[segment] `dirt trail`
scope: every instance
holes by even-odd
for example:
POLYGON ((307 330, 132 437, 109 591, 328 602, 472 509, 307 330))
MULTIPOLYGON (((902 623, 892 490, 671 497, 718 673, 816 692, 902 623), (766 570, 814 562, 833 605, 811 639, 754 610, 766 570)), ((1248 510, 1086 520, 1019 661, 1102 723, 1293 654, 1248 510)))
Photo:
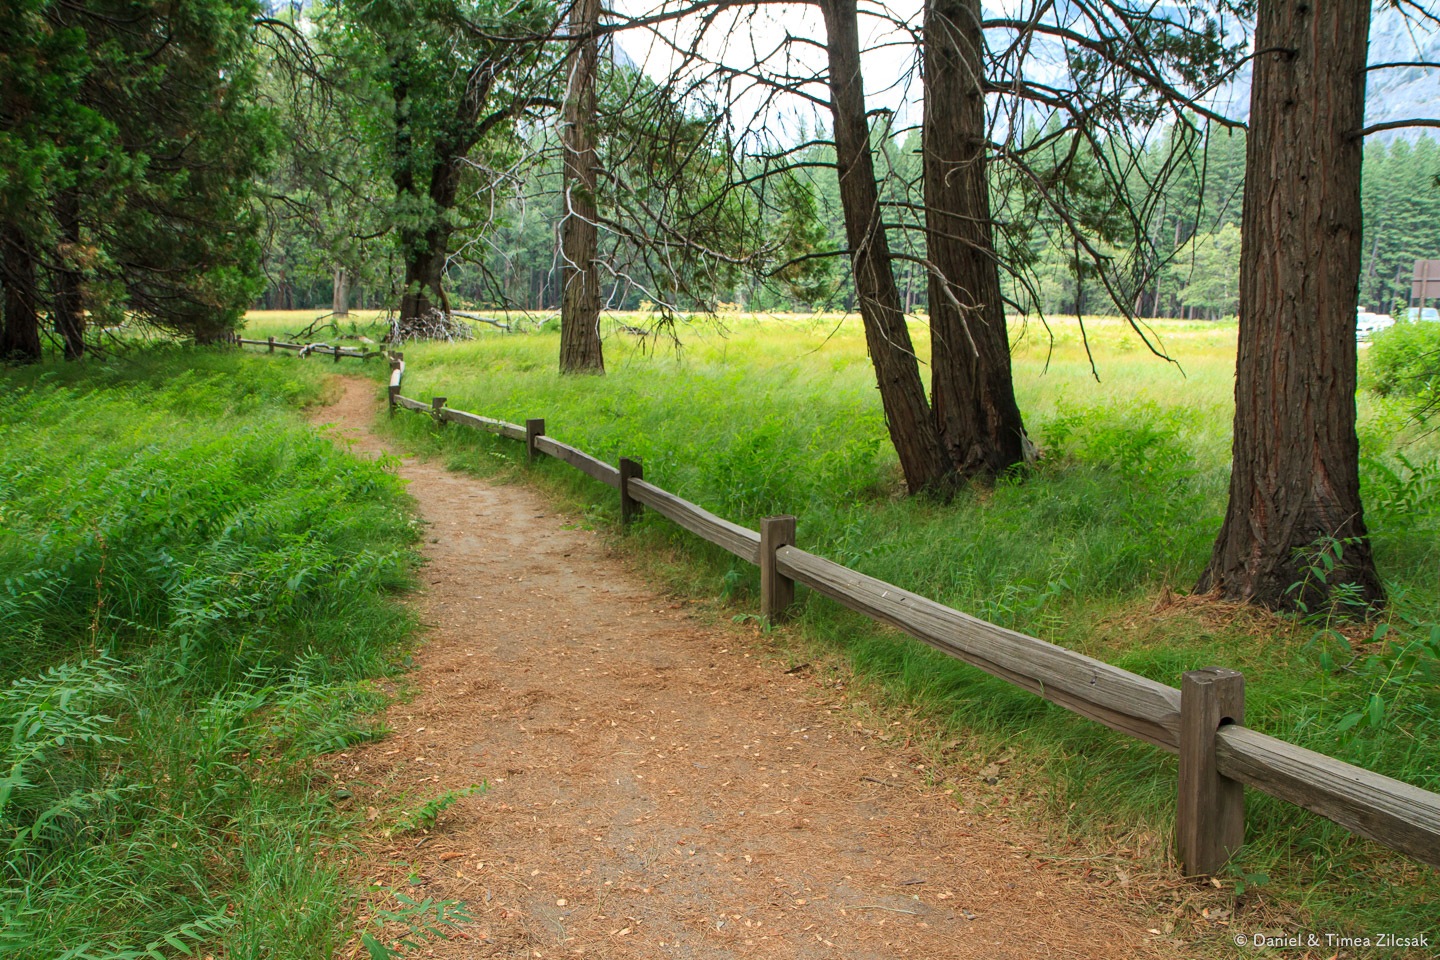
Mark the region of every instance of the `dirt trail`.
MULTIPOLYGON (((430 837, 399 837, 374 850, 365 875, 390 883, 414 870, 418 896, 465 901, 474 917, 455 938, 432 945, 435 957, 894 958, 1127 958, 1173 956, 1173 950, 1147 931, 1142 907, 1063 862, 1021 856, 1044 843, 1014 825, 958 811, 955 797, 927 783, 898 745, 886 744, 819 702, 813 682, 791 674, 735 633, 700 623, 612 558, 597 535, 576 529, 534 493, 519 486, 492 486, 407 457, 399 467, 427 522, 420 614, 431 630, 416 658, 415 697, 389 709, 390 738, 345 753, 337 772, 361 803, 382 805, 403 793, 407 805, 487 779, 491 789, 451 806, 430 837)), ((387 449, 368 431, 378 407, 372 382, 346 379, 342 399, 315 419, 338 424, 362 453, 387 449)))

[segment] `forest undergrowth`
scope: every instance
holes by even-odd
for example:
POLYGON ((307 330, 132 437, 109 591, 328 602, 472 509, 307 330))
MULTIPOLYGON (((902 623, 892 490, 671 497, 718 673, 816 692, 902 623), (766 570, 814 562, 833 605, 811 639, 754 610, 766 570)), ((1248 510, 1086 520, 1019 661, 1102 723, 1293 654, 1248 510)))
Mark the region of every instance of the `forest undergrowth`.
MULTIPOLYGON (((1382 615, 1338 608, 1285 617, 1189 596, 1221 522, 1227 481, 1235 326, 1160 322, 1157 331, 1174 364, 1155 358, 1122 323, 1087 319, 1098 382, 1074 323, 1054 326, 1054 342, 1032 324, 1015 349, 1017 393, 1043 457, 1037 465, 994 485, 975 485, 950 503, 903 498, 858 327, 835 320, 736 318, 683 330, 683 348, 608 331, 606 376, 563 378, 555 374, 556 335, 485 336, 470 344, 406 345, 405 394, 418 398, 445 395, 450 406, 516 422, 543 416, 548 434, 613 463, 620 455, 642 459, 647 479, 753 529, 764 514, 794 513, 802 547, 1007 627, 1024 631, 1177 687, 1185 670, 1216 664, 1242 670, 1247 682, 1248 726, 1435 791, 1440 784, 1440 441, 1401 402, 1364 393, 1359 397, 1366 517, 1392 602, 1382 615)), ((1036 777, 1045 822, 1067 840, 1167 855, 1174 811, 1175 760, 878 626, 802 589, 796 627, 776 632, 775 643, 797 645, 797 659, 837 653, 872 696, 922 718, 975 753, 952 771, 995 770, 994 758, 1013 756, 1000 775, 1036 777)), ((1433 931, 1440 875, 1288 804, 1247 792, 1247 845, 1227 879, 1247 927, 1433 931)), ((443 456, 452 467, 493 478, 536 481, 596 525, 613 529, 619 511, 612 491, 547 458, 528 471, 521 444, 469 430, 434 428, 427 417, 399 415, 388 429, 413 449, 443 456)), ((626 537, 626 549, 677 590, 715 602, 723 615, 746 620, 759 602, 755 569, 651 516, 626 537)), ((1308 561, 1318 572, 1344 543, 1316 543, 1308 561)))
POLYGON ((6 875, 0 887, 0 954, 31 958, 128 958, 222 952, 226 958, 323 958, 352 937, 355 901, 344 872, 348 828, 358 821, 312 758, 383 734, 373 714, 388 698, 376 681, 393 673, 413 625, 397 594, 411 585, 416 535, 409 501, 391 465, 352 458, 300 420, 297 408, 320 399, 323 371, 313 366, 256 362, 231 351, 152 346, 115 361, 39 365, 0 376, 0 560, 0 830, 6 875))

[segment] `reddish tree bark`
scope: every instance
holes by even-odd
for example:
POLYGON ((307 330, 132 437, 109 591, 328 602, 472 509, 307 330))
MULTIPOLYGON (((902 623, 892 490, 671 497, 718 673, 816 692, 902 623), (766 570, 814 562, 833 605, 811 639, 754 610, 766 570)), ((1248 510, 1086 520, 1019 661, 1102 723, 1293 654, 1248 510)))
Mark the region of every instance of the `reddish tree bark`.
POLYGON ((1356 423, 1356 311, 1361 260, 1361 145, 1370 0, 1328 0, 1324 4, 1266 0, 1259 5, 1254 48, 1264 51, 1254 62, 1242 227, 1239 328, 1232 471, 1227 513, 1210 562, 1196 589, 1272 607, 1289 608, 1302 601, 1311 611, 1336 597, 1337 588, 1349 583, 1364 602, 1383 602, 1383 589, 1373 562, 1360 499, 1356 423), (1340 561, 1328 575, 1318 577, 1306 571, 1317 544, 1343 542, 1340 561))
POLYGON ((997 476, 1034 454, 1014 394, 1006 318, 994 242, 987 165, 985 100, 982 90, 984 41, 979 0, 929 0, 924 27, 925 108, 923 131, 923 172, 929 276, 929 310, 932 344, 932 387, 930 400, 941 443, 954 468, 963 476, 997 476))

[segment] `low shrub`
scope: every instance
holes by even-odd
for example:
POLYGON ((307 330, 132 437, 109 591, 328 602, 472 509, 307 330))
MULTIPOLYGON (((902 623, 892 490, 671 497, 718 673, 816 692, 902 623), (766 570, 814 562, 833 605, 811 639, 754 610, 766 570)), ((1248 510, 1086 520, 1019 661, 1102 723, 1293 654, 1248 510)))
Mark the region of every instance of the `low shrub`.
POLYGON ((1415 412, 1425 417, 1440 408, 1440 324, 1415 320, 1400 320, 1393 326, 1376 333, 1362 365, 1367 386, 1382 397, 1392 395, 1416 398, 1415 412))

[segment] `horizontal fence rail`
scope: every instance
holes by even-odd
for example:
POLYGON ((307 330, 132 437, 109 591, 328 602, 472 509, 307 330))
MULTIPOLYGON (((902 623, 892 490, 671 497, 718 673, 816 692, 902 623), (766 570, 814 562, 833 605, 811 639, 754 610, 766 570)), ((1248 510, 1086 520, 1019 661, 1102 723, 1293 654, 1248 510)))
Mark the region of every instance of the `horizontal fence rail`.
POLYGON ((1173 753, 1178 753, 1181 703, 1179 690, 1041 640, 988 623, 918 595, 791 546, 783 546, 775 552, 779 572, 856 611, 897 628, 943 652, 1114 729, 1149 742, 1173 753))
POLYGON ((230 341, 237 345, 266 347, 269 353, 277 350, 292 351, 303 357, 313 355, 333 357, 336 362, 342 357, 355 358, 364 360, 385 355, 383 350, 367 351, 362 348, 346 348, 321 342, 303 343, 280 341, 272 337, 265 340, 248 339, 236 336, 230 341))
POLYGON ((423 412, 431 412, 432 408, 430 404, 402 396, 397 394, 395 398, 396 405, 403 408, 423 412))
POLYGON ((760 534, 732 523, 713 514, 696 505, 643 480, 631 480, 629 493, 633 498, 690 532, 755 565, 759 565, 760 551, 760 534))
POLYGON ((1220 774, 1300 806, 1368 838, 1432 866, 1440 867, 1440 795, 1241 726, 1227 725, 1217 730, 1215 749, 1220 774))
POLYGON ((640 462, 622 458, 619 468, 545 435, 543 419, 530 419, 522 426, 446 407, 441 396, 428 403, 399 395, 404 373, 403 354, 391 354, 390 406, 429 413, 439 423, 456 423, 526 442, 528 456, 548 455, 619 491, 625 524, 645 506, 695 535, 762 569, 763 614, 773 622, 786 614, 796 582, 876 621, 895 627, 934 648, 1091 720, 1180 756, 1176 836, 1182 866, 1189 875, 1218 873, 1243 840, 1243 786, 1248 786, 1311 811, 1369 839, 1435 867, 1440 867, 1440 795, 1243 727, 1243 676, 1218 666, 1185 673, 1180 690, 1048 642, 994 625, 795 547, 793 517, 766 518, 762 533, 734 524, 642 478, 640 462))
POLYGON ((541 452, 563 461, 594 479, 611 487, 618 489, 620 485, 620 476, 618 468, 605 463, 571 446, 554 440, 548 436, 540 435, 535 438, 534 445, 541 452))
POLYGON ((440 410, 439 417, 443 420, 498 434, 507 438, 525 441, 526 435, 524 427, 498 420, 445 407, 440 410))

